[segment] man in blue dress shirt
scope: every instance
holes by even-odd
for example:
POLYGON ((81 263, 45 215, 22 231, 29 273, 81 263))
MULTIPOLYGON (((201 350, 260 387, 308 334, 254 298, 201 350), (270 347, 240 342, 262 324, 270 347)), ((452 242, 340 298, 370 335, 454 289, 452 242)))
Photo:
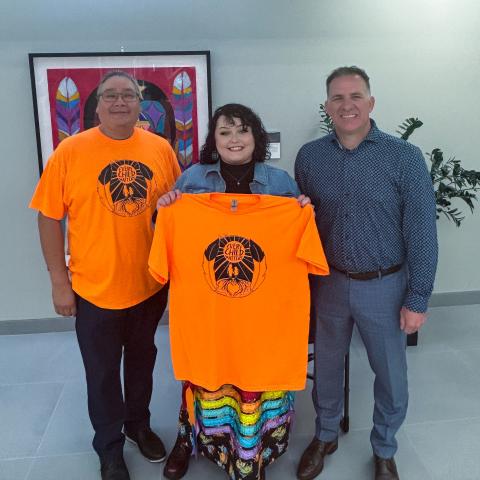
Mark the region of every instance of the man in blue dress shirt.
POLYGON ((330 74, 326 82, 327 91, 326 110, 334 124, 334 132, 303 146, 298 153, 295 168, 296 180, 302 192, 310 197, 316 209, 316 221, 331 269, 330 277, 315 277, 312 286, 312 299, 316 317, 314 405, 317 413, 315 437, 305 451, 298 466, 297 477, 301 480, 311 480, 322 472, 325 457, 336 450, 343 403, 343 362, 351 341, 352 329, 355 322, 365 345, 371 367, 375 375, 373 426, 370 437, 374 455, 375 480, 399 480, 394 458, 397 447, 395 436, 406 416, 408 399, 406 352, 406 335, 417 332, 425 322, 427 306, 433 287, 437 261, 436 212, 434 192, 425 161, 419 148, 405 141, 382 132, 370 117, 375 101, 371 94, 368 74, 358 67, 339 67, 330 74))

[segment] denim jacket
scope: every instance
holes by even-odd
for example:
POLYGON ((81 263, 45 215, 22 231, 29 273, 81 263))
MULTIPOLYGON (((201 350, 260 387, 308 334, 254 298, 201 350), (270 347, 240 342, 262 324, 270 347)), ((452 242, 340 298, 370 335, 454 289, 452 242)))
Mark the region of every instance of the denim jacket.
MULTIPOLYGON (((266 194, 289 197, 298 197, 300 192, 295 181, 286 171, 273 167, 262 162, 256 162, 253 181, 249 184, 252 194, 266 194)), ((196 164, 186 170, 177 180, 175 187, 184 193, 196 193, 225 192, 226 186, 220 172, 220 162, 213 164, 196 164)))

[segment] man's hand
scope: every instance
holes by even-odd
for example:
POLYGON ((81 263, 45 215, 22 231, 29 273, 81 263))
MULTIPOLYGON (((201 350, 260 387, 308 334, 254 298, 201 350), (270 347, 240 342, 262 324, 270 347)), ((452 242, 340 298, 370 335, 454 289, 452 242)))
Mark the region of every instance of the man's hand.
POLYGON ((76 314, 76 309, 75 296, 72 290, 68 269, 65 262, 65 250, 63 230, 61 225, 60 220, 44 216, 40 211, 38 217, 38 221, 39 231, 42 249, 49 273, 52 287, 52 295, 54 307, 57 314, 65 316, 72 316, 76 314))
POLYGON ((311 204, 311 200, 309 197, 302 194, 296 199, 302 208, 306 206, 307 205, 311 204))
POLYGON ((72 289, 70 281, 66 282, 56 283, 52 283, 52 295, 54 308, 56 313, 63 316, 76 316, 76 306, 75 295, 72 289))
POLYGON ((407 334, 411 334, 417 332, 422 326, 425 322, 427 318, 427 314, 414 312, 410 310, 403 306, 400 312, 400 328, 407 334))
POLYGON ((176 189, 175 190, 167 192, 158 199, 156 206, 158 210, 161 207, 166 207, 172 204, 177 200, 180 199, 182 194, 180 190, 176 189))

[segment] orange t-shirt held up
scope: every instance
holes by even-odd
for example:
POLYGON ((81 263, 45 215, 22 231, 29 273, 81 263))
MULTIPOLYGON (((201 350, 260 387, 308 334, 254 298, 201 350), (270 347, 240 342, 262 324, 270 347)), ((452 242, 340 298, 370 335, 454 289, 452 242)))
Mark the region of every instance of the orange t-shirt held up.
POLYGON ((233 384, 246 391, 301 390, 305 385, 307 362, 310 303, 308 274, 327 275, 329 271, 314 219, 313 209, 309 206, 301 208, 295 199, 265 195, 209 193, 205 194, 185 194, 172 205, 159 210, 149 263, 150 272, 160 282, 170 281, 170 328, 171 348, 175 377, 214 391, 224 384, 233 384))
POLYGON ((38 210, 47 217, 59 220, 67 216, 67 232, 70 257, 69 268, 71 273, 73 290, 88 301, 102 308, 121 309, 136 305, 158 291, 161 287, 148 273, 147 261, 153 236, 152 219, 158 197, 172 188, 180 172, 175 153, 165 139, 135 127, 133 135, 126 140, 115 140, 105 135, 96 127, 63 140, 49 159, 31 202, 30 207, 38 210))

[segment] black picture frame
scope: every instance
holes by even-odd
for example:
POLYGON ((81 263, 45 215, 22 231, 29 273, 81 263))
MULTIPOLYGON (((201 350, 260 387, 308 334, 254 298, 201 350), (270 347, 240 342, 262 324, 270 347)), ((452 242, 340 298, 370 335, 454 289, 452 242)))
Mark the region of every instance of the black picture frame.
MULTIPOLYGON (((172 73, 176 69, 194 73, 194 78, 190 79, 193 95, 192 120, 194 155, 198 159, 198 151, 205 138, 212 111, 210 61, 210 51, 147 51, 139 52, 28 53, 36 134, 39 172, 40 176, 49 157, 60 140, 54 136, 55 119, 52 118, 53 104, 59 99, 53 93, 52 81, 49 84, 49 77, 59 74, 70 80, 69 75, 74 71, 92 83, 96 71, 98 71, 98 81, 107 72, 113 70, 125 70, 131 73, 138 79, 136 72, 147 73, 150 79, 167 71, 172 73)), ((79 98, 81 115, 85 113, 86 98, 79 98)), ((96 87, 90 95, 90 99, 95 97, 96 87)), ((89 127, 83 118, 80 124, 89 127)), ((179 162, 183 169, 190 165, 182 165, 179 156, 179 162)), ((171 90, 165 96, 173 95, 171 90)), ((170 130, 174 128, 170 120, 170 130)), ((57 93, 62 89, 58 86, 57 93)), ((161 132, 154 132, 164 136, 161 132)), ((179 119, 175 118, 174 124, 179 119)))

